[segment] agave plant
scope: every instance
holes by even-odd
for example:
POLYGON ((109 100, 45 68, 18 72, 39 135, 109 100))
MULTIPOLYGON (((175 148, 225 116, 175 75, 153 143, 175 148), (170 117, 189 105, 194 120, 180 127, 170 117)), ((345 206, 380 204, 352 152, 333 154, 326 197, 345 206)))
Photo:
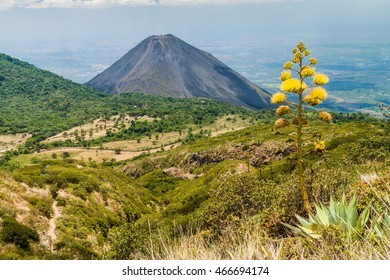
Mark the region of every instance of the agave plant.
POLYGON ((376 234, 383 240, 389 240, 390 238, 390 216, 388 213, 384 213, 383 216, 379 217, 375 222, 373 227, 376 234))
POLYGON ((321 231, 332 226, 340 227, 349 239, 350 238, 361 237, 367 227, 367 224, 370 212, 370 205, 367 205, 360 215, 358 214, 357 207, 357 201, 355 197, 352 198, 349 203, 346 202, 345 195, 340 202, 336 202, 331 198, 329 207, 322 204, 318 205, 315 205, 316 211, 315 215, 311 214, 307 220, 297 215, 296 216, 300 225, 294 226, 284 224, 298 235, 308 236, 317 239, 322 237, 321 231))

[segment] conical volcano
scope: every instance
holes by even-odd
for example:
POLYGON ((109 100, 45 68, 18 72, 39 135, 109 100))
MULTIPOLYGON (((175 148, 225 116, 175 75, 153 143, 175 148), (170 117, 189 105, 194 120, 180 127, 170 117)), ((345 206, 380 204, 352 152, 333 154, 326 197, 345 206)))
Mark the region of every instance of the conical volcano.
POLYGON ((205 97, 253 109, 266 108, 270 107, 270 94, 253 83, 246 79, 210 54, 195 47, 170 34, 160 36, 156 35, 148 37, 131 50, 111 66, 85 84, 101 91, 111 93, 136 92, 184 98, 193 97, 205 97))

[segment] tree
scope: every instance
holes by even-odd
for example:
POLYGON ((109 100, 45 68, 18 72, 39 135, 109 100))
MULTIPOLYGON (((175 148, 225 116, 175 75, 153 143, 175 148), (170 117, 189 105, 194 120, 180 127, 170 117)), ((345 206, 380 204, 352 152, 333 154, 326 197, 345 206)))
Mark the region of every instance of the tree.
POLYGON ((64 159, 69 158, 71 156, 69 152, 65 151, 64 153, 63 151, 62 158, 64 159))
MULTIPOLYGON (((312 213, 308 194, 304 179, 303 152, 302 153, 303 137, 303 126, 308 123, 305 113, 306 106, 316 106, 326 99, 327 95, 326 91, 322 86, 329 82, 329 78, 324 74, 320 73, 316 73, 316 69, 312 66, 317 64, 317 59, 313 57, 308 58, 310 53, 302 42, 299 42, 292 52, 294 56, 291 61, 284 63, 283 67, 285 70, 281 72, 280 80, 282 81, 280 88, 283 92, 275 93, 271 98, 272 104, 285 104, 278 107, 275 113, 279 116, 291 116, 293 119, 292 123, 296 126, 297 132, 297 159, 299 182, 299 186, 302 196, 304 208, 308 214, 312 213), (286 93, 298 96, 298 103, 290 102, 286 102, 287 98, 286 93), (307 85, 305 82, 310 77, 312 77, 312 86, 307 85), (306 65, 305 59, 309 59, 306 65), (293 78, 293 74, 297 76, 297 78, 293 78), (294 107, 294 113, 291 108, 294 107)), ((274 125, 275 130, 291 125, 290 120, 285 118, 279 118, 274 125)), ((317 114, 319 119, 329 123, 332 123, 332 117, 327 111, 322 111, 317 114)))

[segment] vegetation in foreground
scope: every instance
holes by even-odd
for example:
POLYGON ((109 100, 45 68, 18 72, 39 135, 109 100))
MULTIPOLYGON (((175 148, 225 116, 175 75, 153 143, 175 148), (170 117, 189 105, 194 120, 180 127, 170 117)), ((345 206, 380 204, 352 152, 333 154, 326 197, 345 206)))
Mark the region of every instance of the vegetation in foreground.
POLYGON ((271 133, 271 124, 275 120, 270 111, 262 111, 256 114, 236 107, 202 99, 185 100, 129 94, 111 97, 91 91, 91 95, 85 95, 86 89, 12 58, 0 56, 1 69, 9 69, 0 75, 3 102, 10 104, 1 116, 3 132, 35 133, 16 150, 6 152, 0 159, 0 259, 281 259, 389 259, 389 234, 390 214, 389 181, 390 127, 386 123, 371 119, 362 114, 333 114, 334 124, 326 125, 316 120, 316 113, 308 112, 305 133, 307 137, 302 145, 303 177, 310 201, 316 205, 315 210, 308 217, 304 209, 297 176, 299 154, 297 150, 296 131, 292 126, 276 133, 271 133), (251 127, 211 138, 205 133, 195 134, 189 131, 179 147, 154 153, 142 153, 130 160, 99 163, 90 159, 72 159, 69 152, 47 156, 26 154, 55 147, 89 147, 95 145, 108 145, 115 140, 134 140, 162 133, 176 132, 213 123, 220 117, 233 114, 250 119, 251 127), (118 122, 117 127, 105 135, 88 139, 80 133, 67 141, 41 141, 48 137, 86 121, 107 117, 118 114, 119 118, 149 116, 153 121, 135 121, 129 124, 118 122), (18 106, 32 105, 26 117, 22 120, 18 106), (62 107, 69 98, 69 94, 74 97, 68 109, 62 107), (22 90, 31 84, 30 93, 22 90), (39 112, 47 112, 45 116, 39 116, 39 112), (23 75, 12 74, 22 70, 23 75), (317 146, 319 140, 325 145, 317 146), (50 100, 60 104, 50 104, 50 100))
POLYGON ((193 258, 214 259, 389 259, 388 221, 389 203, 389 126, 384 123, 354 122, 327 125, 313 119, 312 138, 304 147, 305 179, 311 200, 319 206, 307 223, 299 192, 296 175, 296 150, 293 142, 294 128, 287 128, 279 134, 270 133, 270 124, 261 124, 213 138, 200 139, 171 150, 142 156, 110 166, 67 158, 47 159, 36 163, 26 162, 15 169, 1 172, 1 204, 0 213, 2 228, 0 257, 4 259, 185 259, 193 258), (345 223, 324 223, 317 209, 327 209, 338 202, 349 206, 353 200, 353 217, 366 217, 357 234, 345 231, 345 223), (25 227, 20 242, 10 239, 7 233, 19 227, 25 227), (320 134, 327 147, 321 154, 314 150, 314 144, 320 134), (296 231, 301 226, 308 230, 296 231))

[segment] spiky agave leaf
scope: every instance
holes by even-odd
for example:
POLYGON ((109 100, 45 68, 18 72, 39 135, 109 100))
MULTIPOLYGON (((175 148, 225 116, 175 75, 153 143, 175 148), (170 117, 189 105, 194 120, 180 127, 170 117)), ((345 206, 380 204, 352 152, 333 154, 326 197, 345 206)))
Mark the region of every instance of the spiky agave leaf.
POLYGON ((329 211, 329 222, 332 224, 338 224, 339 219, 338 212, 338 206, 336 202, 335 202, 332 197, 330 200, 329 211))
POLYGON ((367 227, 367 223, 369 218, 371 206, 370 204, 368 205, 367 205, 361 214, 358 219, 355 227, 359 234, 362 234, 367 227))
POLYGON ((348 206, 347 211, 347 222, 349 227, 351 228, 355 227, 358 219, 357 204, 356 197, 354 196, 351 200, 348 206))
MULTIPOLYGON (((364 231, 367 227, 370 211, 370 205, 367 205, 359 217, 357 207, 357 201, 355 197, 352 198, 348 204, 344 195, 340 202, 336 203, 331 197, 329 207, 322 204, 315 206, 316 211, 315 215, 310 215, 307 220, 297 215, 296 216, 300 225, 294 227, 292 226, 286 225, 296 233, 305 236, 309 236, 316 239, 320 237, 320 234, 316 231, 320 228, 327 228, 331 226, 335 226, 342 227, 343 231, 347 234, 348 238, 354 238, 356 235, 361 236, 364 231)), ((384 232, 383 231, 381 226, 378 225, 375 230, 384 232)), ((388 225, 390 226, 390 216, 385 216, 389 221, 388 225)))
POLYGON ((386 213, 384 215, 378 218, 374 224, 374 229, 379 238, 384 239, 389 239, 390 237, 390 215, 386 213))
POLYGON ((329 211, 326 210, 325 206, 321 205, 321 207, 317 205, 315 205, 316 211, 315 220, 317 220, 319 224, 324 226, 327 227, 330 225, 329 222, 329 211))

